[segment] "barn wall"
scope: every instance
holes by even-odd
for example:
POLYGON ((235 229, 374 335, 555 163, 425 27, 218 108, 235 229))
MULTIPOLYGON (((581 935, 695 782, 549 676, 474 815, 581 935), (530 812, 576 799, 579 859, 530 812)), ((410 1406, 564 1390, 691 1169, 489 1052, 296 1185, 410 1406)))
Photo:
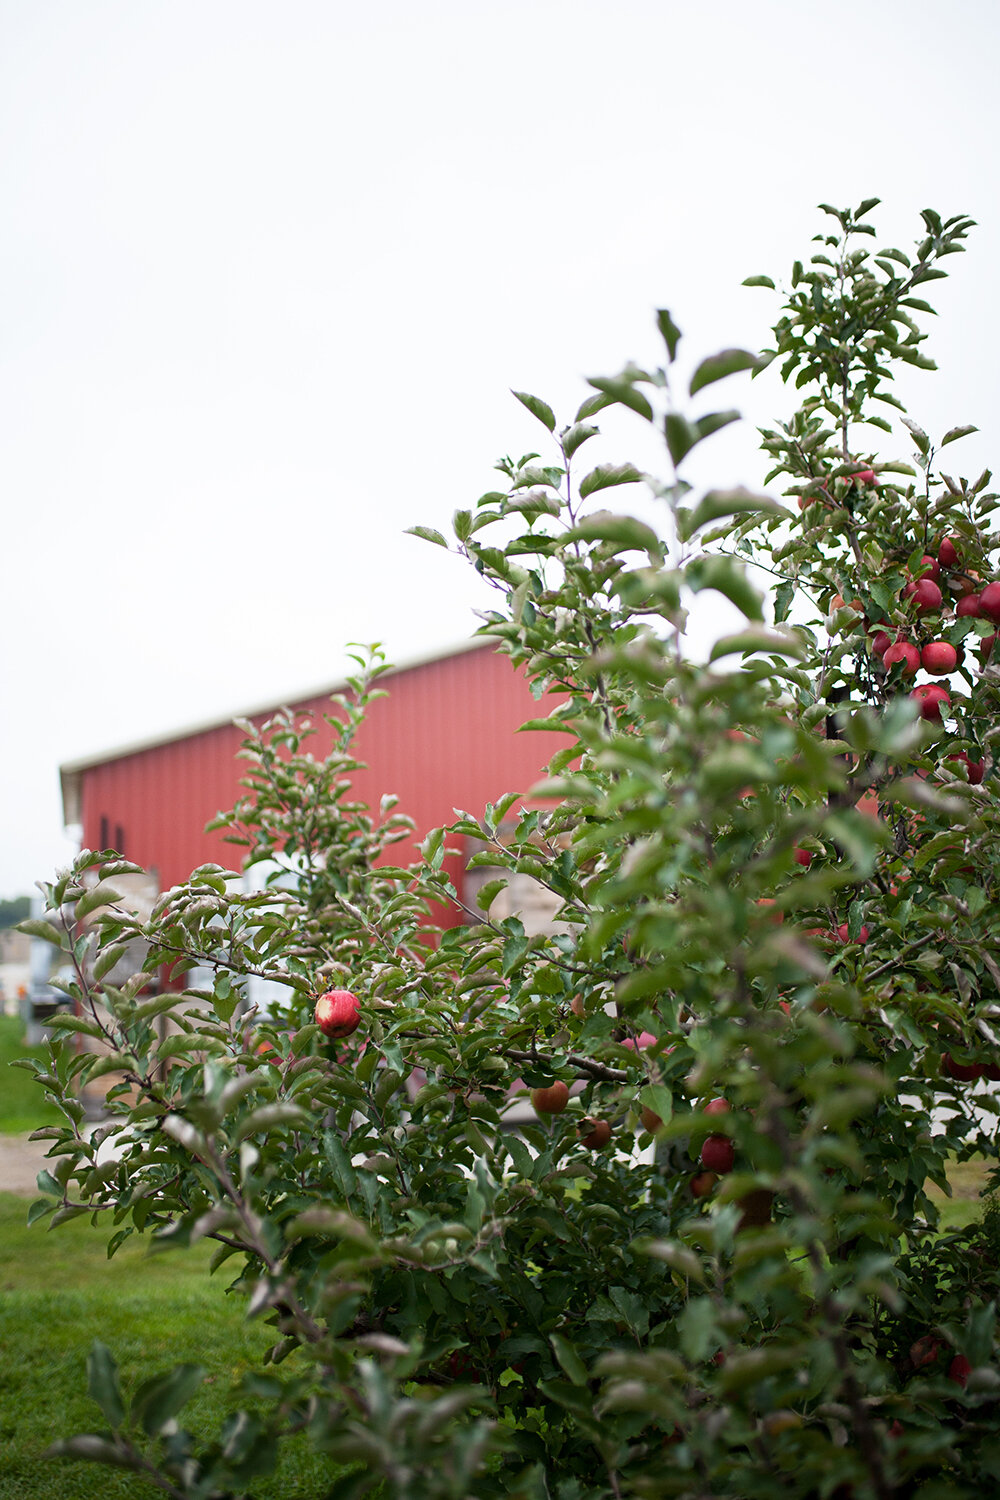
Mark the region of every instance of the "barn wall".
MULTIPOLYGON (((353 779, 357 795, 375 809, 382 794, 397 793, 400 810, 415 819, 420 837, 433 827, 453 820, 455 807, 479 816, 486 803, 509 791, 528 791, 552 753, 566 745, 566 735, 545 732, 516 733, 521 722, 549 711, 533 699, 524 676, 488 643, 481 648, 396 671, 380 680, 390 696, 375 702, 356 740, 358 757, 369 765, 353 779)), ((161 890, 185 880, 195 865, 209 861, 238 868, 242 851, 203 827, 218 811, 231 808, 239 794, 243 762, 236 758, 243 734, 230 724, 122 755, 81 771, 81 816, 85 846, 102 847, 102 826, 127 857, 157 872, 161 890)), ((322 696, 291 705, 319 716, 330 708, 328 697, 322 696)), ((329 748, 331 730, 323 724, 308 747, 319 756, 329 748)), ((404 844, 394 849, 393 860, 407 857, 404 844)))

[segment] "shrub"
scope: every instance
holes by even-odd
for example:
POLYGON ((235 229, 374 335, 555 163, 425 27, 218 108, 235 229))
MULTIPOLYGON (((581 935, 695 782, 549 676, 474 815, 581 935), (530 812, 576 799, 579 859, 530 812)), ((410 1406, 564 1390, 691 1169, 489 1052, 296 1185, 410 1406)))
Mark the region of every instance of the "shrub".
POLYGON ((247 739, 247 795, 223 824, 270 876, 256 894, 214 865, 161 896, 148 923, 130 917, 113 884, 129 866, 111 851, 86 852, 46 890, 50 911, 39 926, 73 963, 75 1013, 53 1024, 102 1043, 99 1054, 56 1048, 41 1080, 66 1113, 34 1218, 88 1215, 114 1228, 110 1251, 135 1232, 186 1245, 208 1237, 248 1311, 274 1327, 267 1366, 249 1378, 217 1443, 199 1447, 175 1420, 200 1375, 189 1367, 156 1377, 126 1401, 107 1351, 93 1354, 90 1385, 108 1429, 57 1444, 60 1452, 155 1469, 172 1495, 242 1494, 290 1430, 354 1468, 333 1494, 415 1496, 862 1496, 966 1494, 1000 1475, 994 1333, 998 1271, 995 1219, 941 1237, 926 1183, 946 1186, 945 1161, 995 1151, 995 1098, 978 1079, 997 1072, 997 810, 993 758, 997 673, 971 650, 996 621, 953 606, 996 572, 989 473, 972 483, 939 471, 939 446, 908 420, 915 462, 881 461, 868 445, 900 407, 889 386, 899 362, 925 367, 919 290, 963 244, 971 221, 927 213, 916 254, 870 250, 872 201, 835 212, 808 263, 796 262, 770 352, 725 351, 700 362, 684 394, 675 389, 679 329, 662 310, 663 366, 602 379, 565 427, 541 399, 521 393, 549 448, 498 464, 504 484, 454 516, 454 543, 426 527, 415 531, 463 556, 496 587, 496 606, 480 626, 557 706, 542 722, 567 738, 529 804, 520 789, 428 836, 414 865, 385 863, 406 822, 351 802, 352 738, 385 664, 368 653, 331 716, 339 738, 325 761, 309 757, 306 726, 284 714, 247 739), (695 492, 683 476, 686 456, 738 413, 699 409, 709 386, 775 360, 802 398, 791 418, 762 435, 787 504, 747 490, 695 492), (622 406, 665 437, 666 475, 582 462, 599 411, 622 406), (907 661, 881 660, 893 641, 951 643, 961 656, 939 719, 920 718, 907 661), (479 840, 491 871, 473 923, 436 928, 431 913, 458 900, 443 863, 457 836, 479 840), (490 918, 494 898, 514 873, 539 879, 559 900, 555 930, 529 936, 518 917, 490 918), (683 635, 688 601, 707 590, 734 604, 744 623, 696 661, 683 635), (358 996, 363 1020, 350 1037, 327 1040, 312 1019, 316 995, 335 988, 358 996), (512 1089, 542 1090, 573 1084, 568 1106, 515 1131, 504 1120, 512 1089), (75 1089, 104 1070, 117 1074, 100 1137, 84 1139, 75 1089), (643 482, 662 506, 659 530, 606 503, 643 482), (250 975, 284 986, 267 1017, 246 1009, 250 975), (142 971, 118 987, 107 978, 135 939, 148 945, 142 971), (746 564, 774 579, 772 622, 746 564))

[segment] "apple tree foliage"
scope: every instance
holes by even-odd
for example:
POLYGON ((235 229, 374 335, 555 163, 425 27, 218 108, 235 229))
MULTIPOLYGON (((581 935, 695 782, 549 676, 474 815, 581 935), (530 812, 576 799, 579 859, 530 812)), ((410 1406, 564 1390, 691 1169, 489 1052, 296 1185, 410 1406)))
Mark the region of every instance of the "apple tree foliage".
POLYGON ((929 1184, 946 1190, 949 1161, 996 1160, 1000 831, 996 771, 998 685, 988 612, 956 607, 995 576, 1000 545, 988 472, 970 482, 941 468, 960 427, 935 440, 902 415, 891 381, 900 364, 933 369, 924 352, 925 291, 972 225, 928 212, 916 251, 874 250, 870 200, 854 212, 830 209, 809 261, 795 263, 770 351, 712 355, 678 388, 678 327, 661 310, 662 364, 600 379, 567 426, 527 393, 545 451, 500 463, 501 486, 454 516, 454 538, 414 528, 473 564, 496 592, 481 628, 532 681, 542 725, 566 735, 539 788, 514 788, 424 839, 417 862, 394 865, 411 827, 390 800, 374 811, 352 799, 353 741, 385 664, 371 651, 332 710, 333 751, 310 754, 312 726, 286 713, 247 733, 245 797, 217 823, 267 876, 255 892, 215 865, 161 895, 148 922, 131 915, 114 882, 133 868, 111 851, 86 852, 48 887, 46 917, 28 926, 64 951, 73 1003, 39 1080, 65 1111, 31 1216, 52 1225, 87 1213, 111 1239, 215 1245, 213 1268, 274 1332, 266 1360, 232 1391, 230 1418, 211 1440, 186 1429, 182 1410, 205 1372, 185 1364, 123 1392, 111 1351, 96 1345, 88 1369, 102 1429, 58 1442, 56 1451, 154 1473, 165 1494, 204 1497, 250 1493, 289 1433, 303 1431, 332 1462, 329 1495, 570 1500, 657 1496, 935 1497, 989 1493, 1000 1478, 1000 1378, 995 1350, 1000 1217, 990 1205, 971 1228, 942 1232, 929 1184), (717 381, 774 363, 801 405, 762 436, 771 493, 696 489, 684 477, 688 454, 739 414, 710 403, 717 381), (585 461, 599 412, 617 407, 663 436, 662 474, 585 461), (939 719, 919 713, 911 661, 882 661, 895 641, 957 648, 939 719), (688 603, 702 593, 726 598, 742 622, 698 661, 683 635, 688 603), (541 935, 495 910, 512 876, 532 876, 556 898, 557 922, 541 935), (469 839, 487 879, 461 926, 435 926, 435 914, 459 901, 445 859, 469 839), (350 1039, 328 1042, 311 1020, 315 996, 334 986, 359 995, 365 1019, 350 1039), (561 1079, 573 1089, 566 1111, 511 1128, 510 1100, 561 1079), (87 1137, 77 1092, 103 1072, 113 1075, 106 1123, 87 1137), (639 483, 652 488, 661 524, 630 514, 625 497, 639 483), (247 1007, 250 975, 280 986, 267 1014, 247 1007), (123 957, 141 943, 142 970, 122 980, 123 957), (939 596, 907 586, 934 572, 939 596), (905 436, 911 457, 879 459, 905 436))

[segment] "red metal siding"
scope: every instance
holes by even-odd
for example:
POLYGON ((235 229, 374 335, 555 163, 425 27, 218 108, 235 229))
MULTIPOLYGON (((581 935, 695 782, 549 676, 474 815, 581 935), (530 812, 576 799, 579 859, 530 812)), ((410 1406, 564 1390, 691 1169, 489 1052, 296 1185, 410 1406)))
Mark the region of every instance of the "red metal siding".
MULTIPOLYGON (((533 698, 523 674, 513 671, 508 659, 486 643, 482 648, 394 672, 381 681, 390 696, 375 702, 356 740, 357 754, 369 767, 354 777, 355 793, 376 811, 382 794, 397 793, 400 809, 415 820, 420 838, 432 827, 452 821, 454 807, 480 816, 485 804, 510 791, 528 791, 551 756, 568 742, 564 735, 546 732, 516 733, 522 721, 549 712, 533 698)), ((101 815, 124 830, 124 854, 158 873, 161 890, 183 881, 197 863, 209 862, 238 867, 241 851, 203 827, 219 811, 231 807, 239 794, 241 730, 227 724, 127 754, 81 771, 81 811, 85 846, 99 847, 101 815)), ((329 747, 330 729, 318 722, 319 734, 309 743, 313 754, 323 755, 329 747)), ((323 696, 291 705, 319 716, 331 706, 323 696)), ((405 846, 397 846, 393 858, 406 858, 405 846)))

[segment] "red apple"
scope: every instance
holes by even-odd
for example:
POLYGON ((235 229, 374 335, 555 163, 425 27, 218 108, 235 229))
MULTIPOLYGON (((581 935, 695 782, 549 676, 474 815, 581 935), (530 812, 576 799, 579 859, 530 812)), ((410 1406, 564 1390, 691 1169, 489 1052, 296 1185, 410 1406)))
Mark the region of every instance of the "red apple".
POLYGON ((948 568, 953 568, 958 565, 959 555, 953 539, 949 537, 944 537, 939 544, 937 556, 941 565, 948 568))
POLYGON ((813 854, 809 851, 797 846, 794 851, 794 859, 796 863, 805 868, 809 868, 813 859, 813 854))
POLYGON ((909 1352, 911 1361, 917 1369, 923 1368, 936 1362, 941 1346, 941 1341, 935 1336, 928 1334, 915 1341, 909 1352))
POLYGON ((724 1135, 710 1135, 705 1140, 701 1149, 700 1158, 701 1166, 712 1173, 725 1174, 732 1170, 735 1157, 734 1145, 731 1139, 724 1135))
POLYGON ((988 619, 995 624, 1000 624, 1000 582, 992 582, 982 589, 980 596, 980 612, 983 617, 988 619))
POLYGON ((916 610, 920 615, 940 609, 943 601, 940 587, 928 576, 924 575, 914 582, 907 584, 904 590, 904 595, 913 600, 916 610))
POLYGON ((891 669, 897 662, 901 663, 903 675, 914 675, 920 664, 920 653, 916 646, 906 641, 900 640, 889 646, 883 656, 883 661, 887 670, 891 669))
POLYGON ((965 751, 949 757, 949 759, 963 761, 966 766, 968 782, 972 785, 980 785, 984 779, 985 771, 985 761, 972 761, 965 751))
POLYGON ((716 1115, 726 1113, 730 1111, 730 1106, 728 1100, 721 1096, 711 1099, 704 1107, 703 1113, 709 1115, 716 1115))
POLYGON ((996 632, 983 638, 980 643, 978 650, 981 663, 984 664, 991 659, 997 636, 996 632))
POLYGON ((874 471, 870 468, 864 468, 854 472, 848 476, 848 482, 859 487, 878 487, 878 483, 874 471))
POLYGON ((953 1078, 960 1081, 975 1081, 984 1076, 985 1066, 979 1063, 965 1064, 956 1061, 950 1053, 944 1053, 942 1059, 944 1070, 953 1078))
POLYGON ((560 1114, 566 1109, 569 1098, 569 1089, 566 1083, 561 1080, 557 1080, 548 1086, 534 1089, 530 1093, 531 1102, 536 1113, 540 1115, 555 1115, 560 1114))
POLYGON ((343 1038, 353 1033, 360 1023, 361 1015, 360 1000, 348 990, 334 989, 322 994, 316 1002, 314 1016, 315 1021, 322 1033, 329 1038, 343 1038))
POLYGON ((939 578, 940 566, 938 559, 928 554, 924 554, 921 560, 923 566, 923 570, 920 576, 932 579, 936 582, 939 578))
POLYGON ((645 1106, 640 1110, 640 1116, 643 1129, 649 1133, 654 1134, 659 1130, 663 1123, 662 1118, 651 1109, 645 1106))
MULTIPOLYGON (((839 939, 842 943, 849 943, 849 923, 843 923, 838 926, 836 934, 839 939)), ((862 925, 859 932, 859 935, 856 941, 860 945, 866 944, 870 935, 867 926, 862 925)))
POLYGON ((612 1132, 610 1123, 605 1120, 585 1119, 580 1126, 582 1144, 592 1150, 600 1150, 607 1146, 611 1140, 612 1132))
POLYGON ((944 641, 932 641, 923 646, 920 655, 921 665, 930 675, 948 675, 956 669, 958 662, 958 653, 954 646, 944 641))
POLYGON ((964 1354, 956 1354, 950 1362, 948 1370, 948 1379, 965 1389, 972 1370, 972 1364, 964 1354))
POLYGON ((940 721, 942 705, 950 705, 950 696, 944 688, 937 684, 922 684, 910 691, 910 697, 917 702, 921 718, 931 721, 940 721))
POLYGON ((639 1033, 638 1038, 626 1037, 622 1042, 622 1046, 627 1049, 633 1051, 644 1050, 655 1044, 657 1038, 646 1030, 639 1033))
POLYGON ((955 612, 957 618, 981 618, 981 596, 973 591, 963 595, 958 601, 955 612))
POLYGON ((884 629, 879 629, 872 636, 870 645, 872 654, 883 658, 891 643, 891 639, 888 633, 884 629))
POLYGON ((692 1176, 690 1183, 691 1194, 696 1198, 702 1198, 708 1196, 712 1191, 718 1179, 714 1172, 703 1171, 692 1176))

